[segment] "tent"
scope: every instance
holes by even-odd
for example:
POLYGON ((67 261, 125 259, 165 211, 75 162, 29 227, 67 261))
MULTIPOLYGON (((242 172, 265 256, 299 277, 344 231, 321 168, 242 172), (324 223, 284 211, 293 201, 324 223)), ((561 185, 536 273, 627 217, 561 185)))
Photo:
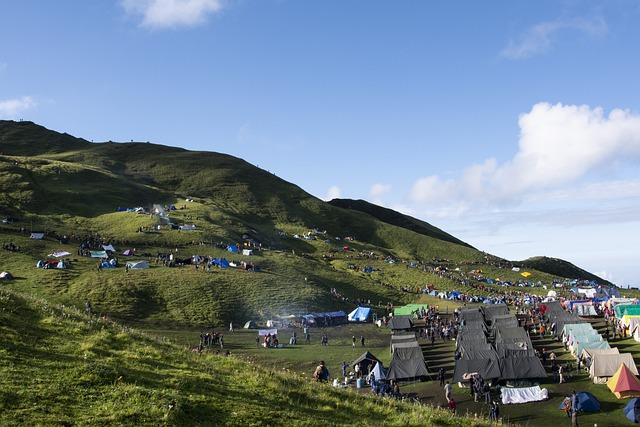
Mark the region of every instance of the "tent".
POLYGON ((108 245, 102 245, 103 250, 105 251, 109 251, 114 252, 116 251, 112 244, 108 245))
POLYGON ((134 251, 132 249, 128 249, 126 250, 121 254, 124 256, 132 256, 134 255, 134 251))
POLYGON ((353 322, 366 322, 368 319, 371 313, 371 308, 367 307, 357 307, 357 308, 352 311, 352 312, 348 314, 348 321, 353 322))
POLYGON ((251 320, 245 323, 243 327, 245 329, 255 329, 257 326, 255 322, 251 320))
POLYGON ((13 280, 13 276, 11 273, 4 271, 0 273, 0 280, 4 280, 6 281, 13 280))
POLYGON ((545 400, 548 399, 548 389, 541 389, 539 385, 536 386, 530 387, 511 388, 509 387, 501 387, 501 400, 503 404, 512 404, 525 403, 545 400))
POLYGON ((630 315, 636 315, 640 314, 640 304, 619 304, 614 307, 615 316, 618 318, 622 318, 625 314, 630 315))
POLYGON ((57 258, 66 257, 71 255, 71 253, 66 251, 57 251, 48 255, 48 256, 57 258))
POLYGON ((361 355, 355 360, 352 362, 351 366, 360 365, 363 370, 368 372, 372 368, 375 363, 380 363, 379 359, 374 356, 373 354, 367 351, 361 355))
POLYGON ((396 349, 403 348, 407 348, 420 347, 417 341, 415 340, 405 340, 407 341, 392 342, 391 345, 391 352, 393 353, 396 349))
POLYGON ((243 249, 242 251, 242 255, 247 256, 251 256, 253 253, 254 252, 250 249, 243 249))
MULTIPOLYGON (((577 392, 576 395, 576 406, 578 411, 583 412, 598 412, 600 409, 600 403, 591 393, 587 392, 577 392)), ((559 407, 559 409, 564 409, 564 402, 562 402, 559 407)))
POLYGON ((379 381, 382 380, 386 380, 386 370, 382 364, 382 362, 377 362, 374 367, 372 371, 372 373, 375 379, 379 381))
POLYGON ((541 378, 547 378, 546 372, 539 358, 535 356, 529 356, 527 357, 513 357, 501 359, 499 360, 500 372, 500 380, 515 380, 541 378))
POLYGON ((501 374, 499 363, 496 355, 496 359, 460 359, 456 361, 453 376, 453 382, 461 382, 466 381, 471 374, 479 374, 483 379, 488 380, 500 378, 501 374))
POLYGON ((599 354, 619 354, 618 348, 584 348, 581 354, 582 359, 588 362, 587 365, 590 365, 590 362, 594 356, 594 355, 599 354))
POLYGON ((180 225, 179 228, 182 231, 192 231, 196 230, 196 225, 194 224, 187 224, 183 225, 180 225))
POLYGON ((594 383, 605 383, 608 378, 613 376, 622 362, 632 371, 633 375, 639 375, 633 357, 630 353, 622 353, 620 354, 597 354, 593 356, 589 371, 590 376, 593 380, 594 383))
POLYGON ((626 418, 635 423, 640 423, 640 399, 636 398, 630 400, 623 410, 626 418))
POLYGON ((640 397, 640 380, 635 376, 632 373, 626 365, 622 363, 614 375, 608 380, 607 385, 617 398, 640 397))
POLYGON ((230 265, 229 261, 224 258, 215 258, 211 261, 211 265, 212 264, 219 267, 220 268, 225 269, 229 267, 230 265))
POLYGON ((423 310, 428 310, 429 306, 428 304, 409 304, 394 308, 394 316, 410 316, 417 312, 421 312, 423 310))
POLYGON ((107 252, 103 250, 101 251, 90 251, 90 256, 93 258, 108 258, 107 252))
POLYGON ((238 253, 239 251, 239 250, 238 246, 234 244, 235 245, 228 245, 226 249, 229 252, 234 253, 238 253))
POLYGON ((43 239, 45 234, 41 232, 34 232, 30 234, 30 239, 37 240, 41 240, 43 239))
POLYGON ((554 290, 549 290, 547 294, 548 297, 555 297, 553 298, 557 297, 557 292, 554 290))
POLYGON ((573 308, 573 310, 577 315, 585 317, 586 316, 597 316, 595 309, 591 303, 587 303, 589 304, 575 304, 573 308))
POLYGON ((274 336, 272 335, 277 335, 278 331, 277 329, 261 329, 258 331, 258 335, 261 336, 265 336, 269 335, 274 336))
POLYGON ((408 330, 412 328, 412 326, 411 319, 407 316, 393 316, 389 322, 389 325, 390 329, 395 330, 408 330))
POLYGON ((127 265, 129 269, 145 269, 149 268, 149 264, 147 260, 143 260, 141 261, 129 261, 125 264, 127 265))
POLYGON ((387 375, 387 379, 394 380, 405 380, 421 378, 429 375, 424 361, 424 357, 422 351, 419 347, 412 347, 410 348, 399 348, 394 351, 387 375))

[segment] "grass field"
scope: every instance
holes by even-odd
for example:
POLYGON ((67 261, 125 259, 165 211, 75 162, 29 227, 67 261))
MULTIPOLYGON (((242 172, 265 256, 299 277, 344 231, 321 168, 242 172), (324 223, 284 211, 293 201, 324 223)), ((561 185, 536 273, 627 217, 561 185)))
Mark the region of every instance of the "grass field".
POLYGON ((4 426, 31 425, 265 425, 371 425, 375 424, 402 425, 483 426, 486 422, 452 416, 446 412, 386 399, 377 399, 351 391, 334 389, 286 372, 265 369, 257 364, 213 354, 193 354, 171 344, 161 342, 119 326, 90 319, 75 311, 0 290, 0 424, 4 426))

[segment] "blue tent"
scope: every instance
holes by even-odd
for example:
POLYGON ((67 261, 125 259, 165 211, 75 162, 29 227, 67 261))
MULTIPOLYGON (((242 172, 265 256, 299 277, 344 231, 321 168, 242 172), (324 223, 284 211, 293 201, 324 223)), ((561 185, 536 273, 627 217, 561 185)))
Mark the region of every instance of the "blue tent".
MULTIPOLYGON (((581 412, 596 412, 600 411, 600 405, 599 401, 595 397, 595 396, 588 392, 576 392, 577 410, 581 412)), ((563 409, 564 407, 562 402, 558 409, 563 409)))
POLYGON ((227 251, 233 253, 238 253, 239 251, 238 246, 236 245, 228 245, 227 247, 227 251))
POLYGON ((626 417, 631 421, 635 423, 640 423, 640 398, 632 398, 628 403, 623 410, 626 417))
POLYGON ((225 269, 229 267, 229 262, 224 258, 215 258, 212 260, 212 264, 221 268, 225 269))
POLYGON ((365 273, 372 273, 373 271, 373 267, 369 266, 368 266, 363 269, 364 274, 365 273))
POLYGON ((348 320, 352 322, 366 322, 368 319, 371 313, 371 308, 367 307, 358 307, 352 311, 348 316, 348 320))

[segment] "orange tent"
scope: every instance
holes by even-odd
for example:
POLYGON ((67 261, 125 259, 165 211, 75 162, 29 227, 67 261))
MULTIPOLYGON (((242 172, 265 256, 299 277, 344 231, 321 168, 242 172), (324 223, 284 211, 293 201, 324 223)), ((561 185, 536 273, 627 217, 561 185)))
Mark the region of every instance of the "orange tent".
POLYGON ((617 398, 640 397, 640 381, 629 369, 623 362, 614 375, 607 381, 607 385, 617 398))

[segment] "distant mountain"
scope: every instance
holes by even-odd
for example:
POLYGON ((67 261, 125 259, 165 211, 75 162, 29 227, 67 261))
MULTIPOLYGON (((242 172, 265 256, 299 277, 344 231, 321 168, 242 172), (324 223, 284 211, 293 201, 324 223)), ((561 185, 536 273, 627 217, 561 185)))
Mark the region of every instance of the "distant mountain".
POLYGON ((420 234, 441 240, 466 246, 472 249, 472 246, 434 226, 426 222, 390 209, 373 204, 364 200, 342 199, 334 199, 328 202, 332 205, 345 209, 358 211, 366 213, 383 222, 410 230, 420 234))
POLYGON ((542 256, 535 257, 532 257, 523 261, 515 262, 520 266, 533 269, 561 277, 569 278, 573 279, 592 280, 604 285, 615 286, 614 284, 571 263, 561 259, 542 256))

